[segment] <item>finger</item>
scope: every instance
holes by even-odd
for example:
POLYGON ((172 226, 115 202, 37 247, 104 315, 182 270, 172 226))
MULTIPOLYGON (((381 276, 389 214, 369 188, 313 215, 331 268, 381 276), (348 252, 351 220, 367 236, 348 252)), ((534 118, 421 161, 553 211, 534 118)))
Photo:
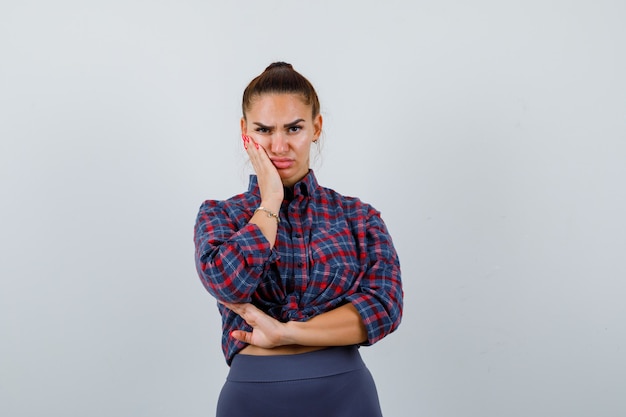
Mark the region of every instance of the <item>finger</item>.
POLYGON ((248 303, 235 303, 221 302, 221 304, 240 316, 246 321, 250 320, 255 321, 253 317, 249 317, 251 316, 247 313, 253 313, 252 305, 248 303))
POLYGON ((257 150, 262 149, 262 147, 250 136, 243 134, 242 135, 242 139, 244 146, 244 147, 247 151, 249 148, 253 148, 257 150))
POLYGON ((257 174, 263 172, 267 169, 267 165, 271 163, 266 153, 264 148, 260 145, 250 136, 242 135, 243 145, 246 151, 254 169, 257 174))
POLYGON ((218 302, 227 308, 238 314, 241 310, 241 304, 230 303, 228 302, 220 301, 218 302))
POLYGON ((231 332, 231 336, 237 340, 249 344, 251 344, 252 337, 252 333, 240 330, 235 330, 231 332))
POLYGON ((257 157, 258 153, 253 151, 260 149, 259 148, 259 147, 253 139, 252 137, 244 134, 242 134, 242 142, 245 150, 249 157, 250 157, 251 161, 254 161, 255 157, 257 157))
MULTIPOLYGON (((251 136, 245 135, 247 141, 243 140, 247 145, 246 149, 253 150, 253 152, 249 152, 247 153, 254 155, 258 155, 261 159, 263 155, 264 156, 267 156, 267 153, 264 147, 259 143, 251 136)), ((266 158, 269 160, 269 157, 266 158)))

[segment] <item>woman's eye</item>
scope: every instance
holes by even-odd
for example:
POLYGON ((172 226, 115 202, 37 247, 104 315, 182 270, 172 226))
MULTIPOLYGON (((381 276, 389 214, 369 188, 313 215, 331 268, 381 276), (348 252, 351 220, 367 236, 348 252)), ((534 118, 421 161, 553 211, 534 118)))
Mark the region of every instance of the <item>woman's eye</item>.
POLYGON ((268 130, 270 129, 262 127, 258 127, 257 129, 256 127, 256 132, 262 133, 266 133, 270 131, 268 130))
POLYGON ((294 133, 299 131, 303 128, 300 126, 292 126, 290 127, 289 128, 289 132, 294 133))

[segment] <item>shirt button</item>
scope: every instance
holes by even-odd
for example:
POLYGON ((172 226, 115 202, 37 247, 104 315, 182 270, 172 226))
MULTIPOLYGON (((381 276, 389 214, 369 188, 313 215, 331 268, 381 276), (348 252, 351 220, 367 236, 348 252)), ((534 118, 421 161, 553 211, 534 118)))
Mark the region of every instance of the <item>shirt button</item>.
POLYGON ((303 262, 299 262, 298 261, 297 266, 301 268, 303 266, 303 262))
POLYGON ((299 233, 296 233, 295 236, 296 238, 300 238, 303 236, 299 233))

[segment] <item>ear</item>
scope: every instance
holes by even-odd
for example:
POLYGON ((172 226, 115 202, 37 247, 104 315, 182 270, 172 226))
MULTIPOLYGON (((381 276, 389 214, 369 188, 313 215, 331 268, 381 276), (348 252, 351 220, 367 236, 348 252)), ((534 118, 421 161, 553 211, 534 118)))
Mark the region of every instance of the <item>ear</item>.
POLYGON ((245 135, 246 133, 247 135, 247 125, 246 121, 244 117, 242 117, 240 123, 241 129, 241 133, 245 135))
POLYGON ((314 118, 313 122, 314 130, 314 137, 313 141, 315 142, 321 135, 322 131, 323 119, 320 113, 314 118))

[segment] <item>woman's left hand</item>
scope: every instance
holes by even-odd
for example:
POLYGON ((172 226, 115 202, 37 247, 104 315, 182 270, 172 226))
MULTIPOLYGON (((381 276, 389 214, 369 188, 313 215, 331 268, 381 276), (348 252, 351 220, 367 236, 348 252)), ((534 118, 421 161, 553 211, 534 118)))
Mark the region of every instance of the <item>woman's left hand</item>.
POLYGON ((241 317, 253 328, 252 332, 248 332, 241 330, 235 330, 231 332, 231 336, 238 340, 248 344, 264 348, 272 348, 283 345, 284 334, 286 329, 285 324, 269 316, 252 304, 248 303, 231 303, 221 302, 224 306, 236 313, 241 317))

